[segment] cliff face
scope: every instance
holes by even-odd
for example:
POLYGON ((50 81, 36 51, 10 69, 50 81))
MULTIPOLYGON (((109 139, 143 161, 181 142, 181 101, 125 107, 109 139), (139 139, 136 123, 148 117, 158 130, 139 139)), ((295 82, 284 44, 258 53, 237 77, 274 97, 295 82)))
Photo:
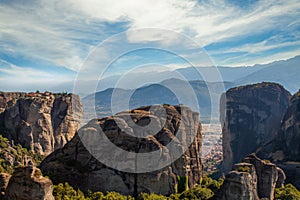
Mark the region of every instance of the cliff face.
MULTIPOLYGON (((123 112, 111 117, 91 121, 85 126, 80 129, 73 139, 62 148, 55 151, 50 155, 44 159, 40 166, 43 172, 56 182, 69 182, 73 187, 81 189, 85 191, 89 190, 106 192, 107 191, 115 191, 125 194, 135 195, 141 192, 158 193, 167 195, 175 192, 178 185, 186 184, 183 179, 188 181, 188 187, 192 187, 199 181, 202 176, 202 165, 200 155, 202 143, 201 125, 199 121, 199 115, 186 107, 172 106, 163 105, 165 106, 155 106, 155 108, 163 108, 166 112, 165 123, 162 117, 154 114, 149 107, 144 107, 128 112, 123 112), (80 138, 98 133, 100 126, 106 137, 115 145, 126 152, 134 152, 141 156, 145 156, 145 162, 146 166, 154 163, 161 164, 161 161, 171 161, 176 151, 182 153, 180 157, 174 162, 160 169, 153 171, 141 173, 135 173, 120 171, 116 170, 118 163, 114 169, 106 166, 94 157, 87 149, 80 138), (149 121, 161 124, 163 128, 153 135, 154 129, 152 128, 143 132, 142 127, 148 124, 149 121), (158 151, 160 156, 154 159, 146 153, 158 151), (183 142, 193 142, 186 152, 183 149, 183 142), (176 143, 175 147, 167 146, 172 142, 176 143), (136 123, 128 123, 128 117, 136 123), (143 138, 134 136, 143 133, 143 138)), ((117 159, 120 166, 132 166, 131 164, 137 162, 137 157, 132 157, 127 154, 115 154, 108 144, 103 144, 102 138, 98 144, 94 142, 96 150, 103 154, 111 155, 111 160, 117 159), (98 146, 104 147, 98 150, 98 146)))
POLYGON ((12 145, 7 138, 3 138, 0 134, 0 172, 12 173, 16 167, 24 166, 33 165, 37 164, 39 161, 37 156, 35 156, 26 149, 21 147, 21 146, 12 145))
POLYGON ((9 180, 11 177, 11 175, 6 173, 0 173, 0 199, 3 199, 5 194, 5 191, 7 187, 9 180))
POLYGON ((4 112, 6 108, 7 108, 13 105, 20 97, 24 97, 26 94, 27 93, 15 92, 0 92, 0 113, 4 112))
POLYGON ((242 163, 235 164, 232 171, 227 174, 225 178, 224 183, 216 195, 215 200, 255 200, 264 199, 273 200, 274 196, 275 188, 283 186, 285 179, 285 175, 283 171, 274 164, 260 159, 254 154, 251 154, 243 159, 242 163))
POLYGON ((279 144, 277 144, 277 148, 281 148, 284 152, 285 156, 285 160, 293 161, 297 161, 300 162, 300 91, 297 93, 291 98, 290 105, 287 110, 285 114, 279 135, 280 139, 279 144))
POLYGON ((287 182, 291 183, 299 189, 300 189, 300 141, 300 91, 291 98, 289 106, 284 116, 283 121, 281 125, 281 129, 279 131, 279 136, 274 140, 272 144, 272 148, 273 148, 268 157, 268 159, 272 160, 276 162, 280 162, 279 166, 285 171, 287 178, 287 182))
POLYGON ((47 155, 56 149, 61 147, 74 136, 75 133, 80 126, 80 122, 83 111, 79 97, 73 94, 29 93, 30 94, 20 93, 1 93, 0 96, 2 109, 3 111, 0 115, 0 126, 2 134, 10 140, 14 140, 14 143, 20 144, 26 148, 42 155, 47 155))
POLYGON ((53 189, 53 185, 50 179, 43 177, 41 172, 40 169, 30 166, 29 167, 21 168, 16 169, 16 170, 12 176, 9 180, 8 184, 5 191, 5 195, 4 199, 7 200, 54 200, 54 198, 52 194, 53 189))
MULTIPOLYGON (((252 152, 256 152, 258 148, 272 141, 276 137, 285 112, 289 104, 290 94, 283 87, 278 84, 272 83, 261 83, 259 84, 251 85, 234 88, 226 92, 226 94, 222 95, 220 106, 220 113, 221 115, 220 120, 223 127, 222 131, 223 137, 223 155, 224 159, 223 163, 224 171, 227 172, 231 169, 233 164, 240 162, 242 158, 252 152)), ((269 152, 272 150, 264 149, 269 152)))

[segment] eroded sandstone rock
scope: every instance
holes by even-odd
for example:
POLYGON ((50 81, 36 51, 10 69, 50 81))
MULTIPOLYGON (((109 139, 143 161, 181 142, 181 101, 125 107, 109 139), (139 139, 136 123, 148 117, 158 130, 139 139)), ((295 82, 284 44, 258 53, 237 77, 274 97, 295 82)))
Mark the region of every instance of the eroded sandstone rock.
POLYGON ((53 190, 53 185, 50 179, 43 177, 41 172, 40 169, 36 168, 37 167, 29 166, 31 167, 20 168, 16 169, 9 181, 9 182, 5 191, 5 195, 4 199, 7 200, 54 200, 54 198, 52 194, 53 190))
POLYGON ((11 176, 10 174, 4 173, 0 173, 0 199, 3 199, 5 194, 5 191, 7 187, 9 180, 11 176))
POLYGON ((17 100, 21 97, 25 97, 26 93, 18 92, 0 92, 0 113, 4 112, 5 110, 6 109, 10 107, 15 104, 17 100))
MULTIPOLYGON (((278 135, 278 131, 285 112, 289 104, 289 100, 291 96, 289 92, 284 89, 281 85, 274 83, 260 83, 258 84, 250 85, 233 88, 227 91, 221 98, 220 111, 221 116, 220 119, 223 129, 222 128, 223 140, 223 153, 224 161, 223 163, 224 171, 227 172, 231 169, 234 163, 241 162, 242 158, 250 153, 259 151, 259 148, 269 143, 278 135)), ((267 148, 260 152, 262 157, 266 157, 271 150, 267 148)))
POLYGON ((242 163, 235 164, 232 171, 231 171, 226 175, 224 183, 221 188, 216 195, 215 199, 218 200, 259 200, 264 199, 273 200, 274 198, 275 187, 281 187, 284 183, 285 179, 285 175, 282 169, 281 169, 274 164, 268 161, 259 159, 255 154, 251 154, 243 159, 242 163))
POLYGON ((201 125, 199 121, 199 115, 188 108, 183 106, 162 106, 158 105, 154 108, 160 109, 164 109, 166 113, 166 118, 155 114, 151 111, 149 106, 127 112, 123 112, 111 117, 92 120, 86 125, 79 130, 77 135, 61 149, 56 150, 43 161, 40 166, 43 172, 50 177, 55 182, 68 182, 75 188, 79 188, 84 191, 90 190, 95 191, 115 191, 125 194, 135 195, 141 192, 155 193, 167 195, 175 192, 179 178, 188 178, 188 187, 192 188, 197 184, 202 176, 201 150, 202 142, 201 125), (131 156, 125 152, 135 152, 140 156, 144 156, 144 167, 150 166, 154 163, 158 166, 164 161, 170 161, 170 164, 164 167, 158 167, 157 170, 150 170, 144 173, 133 173, 116 170, 117 167, 132 166, 131 164, 136 162, 137 157, 131 156), (116 168, 108 167, 95 158, 86 148, 82 142, 81 137, 90 137, 95 151, 99 150, 100 154, 111 156, 112 164, 114 159, 117 159, 116 168), (104 141, 106 136, 112 144, 124 150, 119 154, 113 151, 104 141), (154 132, 156 126, 148 129, 143 129, 150 121, 162 125, 162 129, 158 129, 158 133, 154 132), (101 127, 105 135, 97 142, 93 143, 93 134, 98 134, 101 127), (159 152, 159 158, 154 158, 147 154, 149 152, 159 152), (179 152, 181 156, 173 162, 175 152, 179 152), (184 144, 190 142, 192 145, 184 151, 184 144), (176 145, 168 146, 172 141, 176 145), (131 122, 127 121, 128 117, 133 120, 131 122))
POLYGON ((0 115, 0 129, 3 135, 16 144, 20 144, 26 148, 42 155, 47 155, 56 149, 61 147, 72 138, 80 126, 81 118, 83 112, 80 100, 78 96, 73 94, 62 94, 40 93, 31 93, 27 94, 21 93, 18 95, 14 93, 1 93, 2 104, 5 109, 0 115))
POLYGON ((275 150, 283 151, 284 155, 283 160, 287 161, 291 161, 300 162, 300 91, 294 95, 293 96, 290 101, 290 104, 288 108, 285 113, 279 134, 279 136, 277 140, 275 140, 275 150))
MULTIPOLYGON (((300 174, 300 90, 291 98, 289 106, 286 111, 279 130, 278 131, 278 137, 275 138, 272 143, 271 143, 266 147, 271 146, 272 148, 267 157, 270 160, 277 163, 284 171, 286 175, 287 182, 291 183, 299 189, 300 189, 300 178, 299 180, 300 174)), ((262 147, 265 149, 266 146, 262 147)))
POLYGON ((256 155, 252 154, 243 159, 243 162, 246 162, 252 164, 255 168, 257 176, 258 181, 257 184, 258 192, 258 196, 261 198, 274 199, 274 194, 276 185, 282 185, 284 182, 284 172, 274 164, 266 160, 262 160, 257 157, 256 155), (279 180, 278 179, 278 171, 280 171, 281 176, 279 180))

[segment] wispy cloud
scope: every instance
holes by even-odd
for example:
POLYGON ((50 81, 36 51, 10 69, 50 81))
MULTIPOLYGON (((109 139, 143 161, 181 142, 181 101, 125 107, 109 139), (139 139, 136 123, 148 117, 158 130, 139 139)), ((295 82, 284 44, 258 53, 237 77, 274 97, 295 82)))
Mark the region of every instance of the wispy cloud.
MULTIPOLYGON (((98 44, 114 34, 124 31, 151 28, 167 29, 186 36, 198 43, 202 47, 207 47, 218 44, 215 48, 208 48, 207 52, 211 55, 217 65, 248 65, 258 62, 269 62, 280 59, 286 59, 290 56, 300 54, 299 38, 300 24, 299 18, 300 14, 300 0, 273 0, 259 1, 241 6, 242 1, 237 5, 228 0, 215 1, 177 0, 126 0, 122 1, 110 0, 55 0, 27 1, 15 0, 13 1, 0 1, 0 59, 5 60, 14 60, 17 68, 12 68, 6 74, 12 73, 25 67, 25 71, 33 68, 31 76, 35 73, 40 75, 36 67, 42 68, 45 63, 49 65, 65 67, 73 71, 78 71, 91 50, 95 48, 98 44), (30 60, 34 66, 20 64, 19 57, 23 60, 30 60), (255 41, 248 39, 257 37, 255 41), (272 52, 275 49, 283 49, 272 52)), ((195 47, 185 47, 185 42, 179 39, 175 34, 167 36, 154 31, 141 34, 135 34, 131 31, 126 35, 125 42, 134 43, 144 42, 149 43, 157 43, 162 48, 172 45, 176 45, 188 50, 195 47)), ((107 46, 95 61, 98 66, 109 58, 116 49, 107 46)), ((185 51, 180 54, 189 58, 197 58, 197 48, 194 52, 185 51)), ((178 63, 169 63, 169 66, 178 66, 178 63)), ((95 62, 87 67, 94 68, 95 62)), ((98 70, 97 69, 89 71, 93 74, 98 70)), ((120 43, 118 47, 123 45, 119 41, 115 41, 120 43)), ((2 69, 3 72, 8 69, 2 69)))

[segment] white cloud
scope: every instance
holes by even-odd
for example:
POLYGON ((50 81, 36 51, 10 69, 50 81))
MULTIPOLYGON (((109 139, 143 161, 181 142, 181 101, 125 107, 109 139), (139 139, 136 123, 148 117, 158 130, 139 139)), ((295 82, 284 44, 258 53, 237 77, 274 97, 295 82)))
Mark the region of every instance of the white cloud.
POLYGON ((210 54, 215 55, 225 53, 245 52, 246 53, 257 53, 274 49, 282 48, 287 47, 295 47, 300 46, 300 41, 282 41, 275 43, 277 42, 270 42, 277 37, 272 37, 257 43, 250 43, 241 45, 237 47, 228 48, 220 50, 214 50, 209 52, 210 54))
MULTIPOLYGON (((286 26, 291 27, 299 24, 300 6, 300 0, 277 0, 259 1, 247 10, 238 7, 228 3, 224 0, 218 1, 204 1, 188 0, 184 1, 180 0, 125 0, 121 1, 111 0, 59 0, 30 1, 19 3, 0 3, 0 48, 7 54, 22 56, 34 60, 42 60, 57 65, 66 67, 77 72, 85 58, 94 45, 86 40, 101 41, 111 33, 106 31, 105 23, 126 22, 129 30, 144 28, 156 28, 172 30, 190 37, 202 46, 236 37, 251 35, 274 29, 285 31, 286 26)), ((145 35, 127 34, 128 42, 159 42, 161 46, 167 46, 184 43, 173 35, 168 36, 161 34, 150 32, 145 35)), ((296 45, 291 42, 279 43, 270 45, 263 42, 253 45, 244 45, 239 48, 231 49, 227 51, 246 51, 250 52, 261 51, 286 45, 296 45)), ((107 58, 114 49, 108 48, 97 61, 107 58)), ((283 55, 295 54, 287 52, 283 55)))
POLYGON ((289 58, 292 58, 299 55, 300 53, 300 49, 296 49, 298 50, 293 50, 285 52, 279 52, 269 55, 265 55, 257 57, 252 58, 254 57, 248 58, 248 57, 244 55, 244 56, 237 57, 231 61, 232 60, 228 59, 228 63, 231 63, 231 66, 251 66, 257 64, 267 64, 276 61, 285 60, 289 58))
MULTIPOLYGON (((124 1, 104 0, 100 1, 92 0, 83 1, 77 0, 65 0, 64 4, 75 10, 95 19, 113 22, 120 21, 126 21, 130 22, 130 28, 134 29, 141 28, 156 28, 167 29, 187 34, 198 41, 201 45, 206 45, 212 42, 216 42, 226 38, 261 32, 276 27, 281 27, 286 26, 285 22, 292 19, 285 19, 290 16, 296 20, 299 13, 300 2, 296 0, 282 1, 284 0, 270 1, 260 1, 248 10, 243 10, 230 4, 226 4, 226 1, 208 1, 208 3, 197 3, 197 1, 191 0, 186 1, 176 0, 156 1, 158 0, 141 0, 137 1, 131 0, 124 1)), ((160 36, 154 35, 158 40, 160 36)), ((164 41, 165 37, 160 39, 164 41)))
POLYGON ((2 87, 5 86, 22 86, 34 84, 47 86, 49 88, 53 87, 54 85, 59 84, 70 81, 74 79, 74 76, 71 75, 61 74, 59 72, 55 73, 51 73, 46 71, 43 71, 39 69, 35 69, 31 67, 17 66, 8 62, 4 60, 0 59, 0 84, 2 87))
POLYGON ((31 5, 22 7, 17 5, 12 5, 8 6, 0 4, 0 18, 4 20, 0 20, 0 40, 3 41, 0 45, 3 46, 2 52, 16 56, 25 56, 26 59, 35 60, 35 61, 40 60, 59 66, 67 67, 72 70, 77 70, 82 60, 82 51, 89 48, 89 45, 74 39, 85 39, 84 34, 78 36, 72 29, 74 28, 71 19, 67 19, 60 15, 55 8, 50 9, 41 7, 43 5, 34 3, 31 5), (31 10, 25 10, 31 8, 31 10))

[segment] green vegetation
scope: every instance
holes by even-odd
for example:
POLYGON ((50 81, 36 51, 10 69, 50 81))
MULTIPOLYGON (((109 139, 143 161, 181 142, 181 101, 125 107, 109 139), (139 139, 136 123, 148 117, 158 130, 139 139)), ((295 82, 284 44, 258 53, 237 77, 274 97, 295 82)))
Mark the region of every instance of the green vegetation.
MULTIPOLYGON (((73 189, 68 183, 60 184, 54 186, 53 194, 56 200, 135 200, 133 199, 140 200, 194 200, 198 199, 203 200, 207 200, 212 199, 215 194, 220 188, 223 183, 224 179, 214 180, 208 177, 204 177, 201 182, 198 186, 192 189, 186 190, 181 193, 173 194, 168 197, 159 194, 155 194, 141 193, 135 198, 130 196, 125 196, 120 194, 116 192, 108 192, 106 195, 101 192, 88 192, 88 194, 84 194, 82 191, 73 189)), ((283 187, 275 189, 275 200, 300 200, 300 193, 292 184, 288 184, 283 187)))
POLYGON ((266 162, 264 163, 270 164, 272 162, 269 160, 264 159, 263 162, 266 162))
POLYGON ((298 191, 292 184, 288 184, 283 187, 281 188, 276 188, 275 191, 275 199, 278 200, 299 200, 300 198, 300 191, 298 191))
POLYGON ((81 191, 79 190, 80 189, 76 190, 67 183, 63 184, 61 183, 57 185, 54 185, 53 190, 53 194, 55 198, 55 200, 134 200, 134 198, 130 196, 124 196, 116 192, 109 192, 105 195, 101 192, 94 192, 96 193, 90 192, 86 195, 81 191))
POLYGON ((202 188, 206 188, 210 189, 213 193, 215 193, 219 190, 222 185, 224 181, 223 177, 218 180, 214 180, 208 177, 204 176, 201 181, 200 186, 202 188))
POLYGON ((188 190, 188 176, 184 176, 184 177, 177 176, 177 180, 178 184, 177 183, 177 188, 175 189, 177 193, 180 193, 185 191, 188 190))
POLYGON ((197 199, 206 200, 210 199, 214 196, 214 192, 211 189, 207 188, 206 188, 197 187, 190 190, 188 190, 182 193, 179 197, 179 199, 188 199, 186 200, 193 199, 197 199))
MULTIPOLYGON (((156 194, 152 193, 151 194, 145 193, 140 193, 136 198, 129 196, 125 196, 120 194, 116 192, 108 192, 106 195, 101 192, 88 192, 88 194, 84 194, 82 191, 73 189, 68 183, 60 184, 54 186, 53 193, 55 200, 135 200, 133 199, 140 200, 182 200, 197 199, 206 200, 211 199, 214 195, 220 188, 223 183, 223 179, 220 179, 217 181, 207 177, 204 177, 201 182, 198 186, 192 189, 187 189, 184 191, 179 193, 173 194, 167 197, 160 194, 156 194)), ((179 179, 183 185, 187 184, 188 179, 185 177, 179 179)))
POLYGON ((38 165, 42 160, 44 156, 30 152, 25 148, 23 148, 20 144, 16 145, 12 144, 11 143, 8 139, 4 137, 0 134, 0 170, 1 174, 3 172, 7 173, 12 174, 15 168, 21 166, 22 166, 25 157, 31 158, 32 161, 38 165))
POLYGON ((240 166, 242 167, 238 167, 236 170, 236 171, 241 172, 245 172, 250 173, 251 170, 250 169, 248 166, 240 166))
POLYGON ((141 193, 141 195, 140 193, 136 199, 139 200, 164 200, 168 199, 168 198, 162 195, 155 194, 153 193, 149 194, 145 193, 141 193))

